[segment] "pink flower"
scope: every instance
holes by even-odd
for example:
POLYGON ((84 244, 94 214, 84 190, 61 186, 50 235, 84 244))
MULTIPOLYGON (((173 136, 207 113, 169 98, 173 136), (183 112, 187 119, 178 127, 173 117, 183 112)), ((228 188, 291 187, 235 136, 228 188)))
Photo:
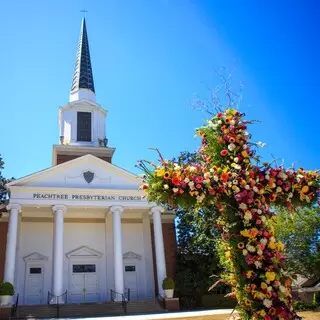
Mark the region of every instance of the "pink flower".
POLYGON ((194 178, 194 182, 198 184, 203 182, 203 177, 201 176, 195 176, 194 178))
POLYGON ((228 150, 225 149, 220 152, 221 156, 225 156, 228 155, 228 150))
POLYGON ((260 225, 261 224, 261 220, 259 219, 257 219, 256 222, 256 224, 260 225))

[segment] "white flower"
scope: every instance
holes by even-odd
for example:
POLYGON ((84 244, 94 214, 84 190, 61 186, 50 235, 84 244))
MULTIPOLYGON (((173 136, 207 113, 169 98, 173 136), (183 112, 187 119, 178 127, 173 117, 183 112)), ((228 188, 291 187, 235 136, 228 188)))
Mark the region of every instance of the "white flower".
POLYGON ((239 160, 239 159, 240 158, 236 157, 233 159, 236 164, 239 160))
POLYGON ((195 189, 194 188, 194 182, 192 181, 191 180, 188 184, 191 190, 195 189))
POLYGON ((260 216, 262 214, 262 210, 260 209, 258 209, 257 212, 260 216))
POLYGON ((293 197, 293 193, 291 191, 288 195, 288 199, 289 199, 293 197))
POLYGON ((244 203, 240 203, 239 208, 243 210, 247 209, 247 205, 244 203))
POLYGON ((174 193, 176 193, 180 190, 178 188, 174 188, 172 189, 174 193))
POLYGON ((263 255, 263 251, 260 249, 258 249, 257 252, 258 255, 262 256, 263 255))
POLYGON ((251 212, 246 212, 244 215, 244 219, 249 220, 253 219, 252 218, 252 216, 251 212))
POLYGON ((278 186, 276 189, 277 194, 278 193, 281 193, 282 192, 282 188, 278 186))
POLYGON ((259 193, 259 189, 255 186, 254 185, 253 190, 254 192, 259 193))
POLYGON ((268 286, 267 289, 268 292, 272 292, 273 290, 272 286, 268 286))
POLYGON ((270 178, 271 177, 267 174, 265 177, 266 180, 269 180, 270 178))
POLYGON ((169 189, 169 185, 167 184, 165 184, 164 187, 165 190, 169 189))
POLYGON ((262 265, 261 261, 255 261, 254 263, 257 269, 261 268, 262 266, 262 265))
POLYGON ((245 189, 248 190, 250 189, 250 186, 249 185, 245 185, 245 189))
POLYGON ((244 144, 243 147, 243 149, 247 149, 248 148, 247 144, 244 144))
POLYGON ((266 217, 262 215, 260 218, 262 222, 265 222, 266 221, 266 217))
POLYGON ((230 123, 230 125, 235 125, 235 121, 233 120, 231 120, 230 123))
POLYGON ((247 250, 250 252, 255 252, 256 250, 254 246, 247 244, 249 245, 246 245, 247 250))
POLYGON ((236 163, 233 167, 237 170, 240 170, 241 169, 241 165, 237 164, 236 163))
POLYGON ((232 151, 236 148, 235 144, 232 143, 228 145, 228 149, 231 151, 232 151))
POLYGON ((190 181, 190 179, 186 177, 184 180, 185 183, 189 183, 190 181))
POLYGON ((278 178, 279 177, 283 180, 285 180, 289 177, 283 172, 281 172, 278 174, 278 178))
POLYGON ((260 241, 261 244, 266 245, 268 241, 266 238, 262 238, 260 241))
POLYGON ((212 178, 216 181, 219 181, 219 177, 216 175, 212 178))
POLYGON ((197 170, 196 167, 192 166, 189 167, 190 172, 196 171, 197 170))
POLYGON ((235 193, 239 193, 240 192, 240 188, 236 187, 234 191, 235 193))
POLYGON ((245 249, 244 248, 242 252, 245 257, 248 253, 249 252, 245 249))
POLYGON ((238 180, 235 179, 231 182, 235 185, 237 185, 238 184, 238 180))
POLYGON ((176 162, 174 165, 174 170, 179 170, 181 168, 176 162))
POLYGON ((280 285, 279 288, 280 292, 285 293, 286 292, 286 288, 282 285, 280 285))
POLYGON ((270 242, 276 242, 276 241, 275 237, 271 236, 273 237, 270 237, 270 242))
POLYGON ((272 300, 268 299, 264 299, 263 301, 263 305, 267 308, 271 308, 272 304, 272 300))
POLYGON ((220 121, 219 119, 217 123, 219 124, 217 125, 219 125, 223 124, 222 123, 221 119, 220 121))

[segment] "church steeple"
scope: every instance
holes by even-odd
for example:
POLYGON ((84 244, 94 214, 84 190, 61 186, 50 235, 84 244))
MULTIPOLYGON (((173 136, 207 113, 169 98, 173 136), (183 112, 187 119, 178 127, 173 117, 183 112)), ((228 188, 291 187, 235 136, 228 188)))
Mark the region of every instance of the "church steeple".
POLYGON ((72 85, 70 93, 70 102, 82 99, 86 99, 88 100, 95 101, 95 92, 91 61, 90 56, 89 46, 85 18, 83 18, 82 21, 79 40, 74 73, 73 78, 72 85))

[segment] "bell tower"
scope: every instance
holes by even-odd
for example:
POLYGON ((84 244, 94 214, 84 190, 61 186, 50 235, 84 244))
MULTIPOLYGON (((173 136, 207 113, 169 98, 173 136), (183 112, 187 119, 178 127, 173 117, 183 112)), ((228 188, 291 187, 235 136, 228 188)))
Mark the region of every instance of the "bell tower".
POLYGON ((75 66, 68 104, 59 108, 59 116, 58 118, 60 138, 59 144, 53 146, 53 166, 87 154, 91 154, 111 163, 113 154, 116 149, 108 147, 108 140, 106 136, 106 121, 107 111, 97 104, 94 83, 86 24, 85 17, 82 20, 78 47, 75 66))

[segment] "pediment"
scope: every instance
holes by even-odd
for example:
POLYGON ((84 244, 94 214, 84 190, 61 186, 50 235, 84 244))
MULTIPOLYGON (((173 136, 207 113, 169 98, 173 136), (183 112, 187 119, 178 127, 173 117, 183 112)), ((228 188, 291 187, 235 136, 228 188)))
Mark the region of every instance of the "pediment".
POLYGON ((131 251, 127 252, 123 254, 123 259, 134 259, 141 260, 141 256, 140 255, 135 253, 131 251))
POLYGON ((39 253, 35 252, 33 253, 32 253, 24 257, 23 258, 24 261, 44 261, 48 260, 48 257, 45 256, 39 253))
POLYGON ((87 246, 81 246, 71 251, 66 254, 66 257, 70 259, 71 258, 100 258, 102 255, 102 253, 98 251, 87 246))
POLYGON ((8 188, 17 186, 28 187, 41 187, 64 188, 102 189, 127 190, 138 190, 141 183, 141 179, 135 175, 125 170, 89 154, 50 168, 35 173, 7 184, 8 188))

